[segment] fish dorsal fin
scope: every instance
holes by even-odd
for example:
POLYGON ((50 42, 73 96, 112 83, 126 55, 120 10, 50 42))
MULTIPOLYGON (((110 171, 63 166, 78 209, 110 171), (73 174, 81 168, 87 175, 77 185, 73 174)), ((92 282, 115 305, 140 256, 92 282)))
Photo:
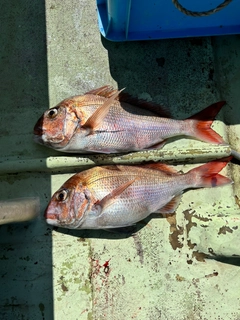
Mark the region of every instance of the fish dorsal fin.
POLYGON ((116 201, 116 198, 120 196, 123 192, 125 190, 131 185, 133 184, 136 179, 134 179, 129 181, 119 186, 107 195, 101 200, 96 203, 96 205, 100 205, 103 211, 104 208, 105 209, 111 205, 116 201))
POLYGON ((135 97, 133 97, 129 94, 124 92, 119 96, 119 101, 122 102, 128 103, 138 107, 142 109, 145 109, 150 111, 154 113, 158 116, 169 118, 171 117, 171 114, 169 110, 165 107, 153 102, 144 100, 143 99, 139 99, 135 97))
POLYGON ((155 170, 163 171, 169 174, 178 174, 178 172, 172 167, 163 163, 148 163, 150 164, 146 164, 142 165, 143 168, 147 168, 155 170))
POLYGON ((175 211, 179 205, 181 199, 181 195, 178 195, 176 196, 169 202, 164 206, 156 211, 157 213, 166 214, 172 213, 175 212, 175 211))
POLYGON ((121 171, 121 168, 117 165, 105 165, 100 167, 111 171, 121 171))
POLYGON ((96 95, 107 98, 111 97, 111 96, 117 92, 119 91, 114 89, 113 88, 113 87, 109 85, 107 85, 96 89, 94 89, 85 93, 86 94, 91 94, 96 95))
MULTIPOLYGON (((167 118, 170 118, 171 116, 170 112, 164 107, 159 105, 159 104, 134 97, 127 93, 121 93, 117 98, 116 96, 116 100, 130 104, 131 104, 142 109, 146 109, 153 112, 154 113, 159 116, 167 118)), ((118 91, 113 89, 113 87, 109 85, 107 85, 96 89, 94 89, 86 93, 87 94, 91 94, 96 95, 107 98, 111 97, 113 95, 118 91)))
POLYGON ((191 119, 205 121, 209 121, 214 120, 216 116, 219 112, 223 106, 224 104, 225 106, 226 101, 220 101, 211 105, 197 113, 192 116, 186 119, 191 119))
POLYGON ((118 96, 121 91, 124 90, 123 88, 122 90, 118 91, 117 91, 100 106, 88 119, 82 127, 87 128, 89 128, 92 132, 98 130, 101 126, 102 122, 108 113, 110 108, 114 102, 114 101, 118 96))

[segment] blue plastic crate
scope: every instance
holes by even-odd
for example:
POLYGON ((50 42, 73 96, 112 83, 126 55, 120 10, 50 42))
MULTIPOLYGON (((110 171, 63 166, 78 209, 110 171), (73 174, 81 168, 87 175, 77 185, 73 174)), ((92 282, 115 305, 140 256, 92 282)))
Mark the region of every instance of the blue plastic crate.
MULTIPOLYGON (((185 14, 175 7, 172 0, 149 0, 145 1, 141 0, 97 0, 97 4, 99 27, 101 34, 106 38, 113 41, 123 41, 144 40, 187 37, 220 35, 240 33, 240 0, 234 0, 228 4, 225 8, 208 16, 196 17, 190 16, 185 14)), ((189 10, 198 12, 210 10, 221 4, 223 0, 198 0, 193 1, 187 0, 179 0, 180 4, 189 10)))

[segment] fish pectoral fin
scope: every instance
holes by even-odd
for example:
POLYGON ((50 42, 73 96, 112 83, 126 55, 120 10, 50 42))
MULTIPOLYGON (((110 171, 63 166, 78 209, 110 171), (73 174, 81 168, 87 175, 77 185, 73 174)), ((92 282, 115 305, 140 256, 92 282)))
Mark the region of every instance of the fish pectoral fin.
POLYGON ((133 184, 136 179, 128 181, 127 182, 121 185, 115 189, 110 193, 107 195, 101 200, 95 204, 101 206, 102 210, 105 209, 113 204, 116 200, 116 198, 120 196, 123 192, 125 190, 131 185, 133 184))
POLYGON ((155 212, 163 214, 167 214, 175 212, 175 211, 177 208, 180 202, 181 198, 181 194, 176 196, 173 199, 164 206, 155 212))
POLYGON ((91 132, 98 130, 101 126, 102 122, 108 113, 110 108, 112 105, 114 101, 118 96, 125 88, 122 89, 118 91, 106 100, 88 119, 82 127, 87 128, 88 128, 92 131, 91 132))

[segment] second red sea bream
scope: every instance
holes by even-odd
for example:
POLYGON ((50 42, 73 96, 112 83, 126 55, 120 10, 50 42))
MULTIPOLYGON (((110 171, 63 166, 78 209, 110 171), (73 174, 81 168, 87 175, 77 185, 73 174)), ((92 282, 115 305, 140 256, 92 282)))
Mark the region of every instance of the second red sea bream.
POLYGON ((218 174, 226 165, 231 158, 227 158, 219 161, 213 161, 195 168, 184 174, 177 173, 173 168, 161 163, 147 164, 139 166, 133 166, 113 165, 93 168, 76 174, 63 184, 61 188, 54 194, 45 212, 45 216, 47 223, 56 226, 73 229, 101 229, 116 228, 130 226, 150 215, 152 212, 167 213, 171 213, 175 211, 180 201, 183 191, 190 188, 200 188, 204 187, 209 188, 226 185, 233 182, 231 179, 218 174))

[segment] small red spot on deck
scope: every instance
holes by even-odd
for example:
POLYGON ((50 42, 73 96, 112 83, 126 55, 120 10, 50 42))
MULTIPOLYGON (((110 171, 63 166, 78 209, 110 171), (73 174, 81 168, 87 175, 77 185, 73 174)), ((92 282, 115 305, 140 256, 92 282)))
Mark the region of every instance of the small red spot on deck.
POLYGON ((106 261, 103 265, 105 274, 108 274, 109 272, 109 263, 110 259, 106 261))

